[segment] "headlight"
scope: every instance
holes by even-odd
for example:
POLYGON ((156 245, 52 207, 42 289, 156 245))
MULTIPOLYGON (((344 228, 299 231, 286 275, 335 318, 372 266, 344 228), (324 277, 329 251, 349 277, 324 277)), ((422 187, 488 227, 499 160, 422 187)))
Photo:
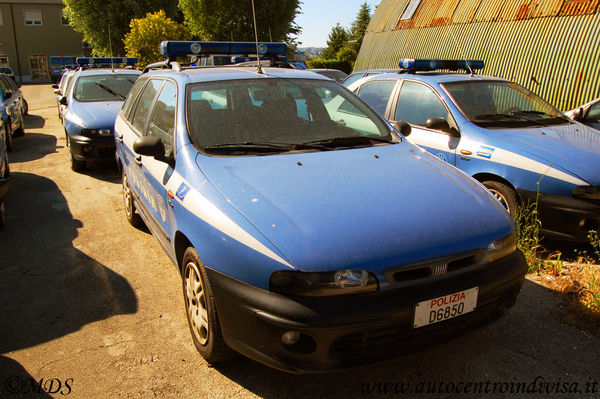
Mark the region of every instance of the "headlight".
POLYGON ((577 186, 573 191, 572 196, 577 198, 592 199, 600 199, 600 186, 577 186))
POLYGON ((112 131, 109 129, 82 129, 81 132, 82 135, 90 137, 97 136, 108 136, 112 135, 112 131))
POLYGON ((488 246, 487 250, 486 263, 490 263, 498 260, 511 254, 515 252, 517 248, 517 243, 516 234, 514 232, 500 239, 494 241, 488 246))
POLYGON ((272 274, 270 280, 270 290, 276 292, 287 295, 312 296, 321 296, 344 295, 371 292, 377 291, 378 287, 377 280, 373 274, 367 271, 359 270, 342 270, 331 272, 309 272, 287 271, 277 271, 272 274))

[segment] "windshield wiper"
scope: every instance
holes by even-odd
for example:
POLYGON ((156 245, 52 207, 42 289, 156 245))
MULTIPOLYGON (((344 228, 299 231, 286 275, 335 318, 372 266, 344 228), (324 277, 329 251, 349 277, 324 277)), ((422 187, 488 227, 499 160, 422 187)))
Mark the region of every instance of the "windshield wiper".
POLYGON ((532 111, 520 111, 515 114, 535 115, 537 115, 547 117, 553 119, 560 119, 565 121, 569 121, 571 120, 567 117, 563 115, 557 114, 550 114, 540 111, 536 111, 530 110, 532 111))
POLYGON ((330 148, 334 147, 348 147, 359 146, 372 145, 378 143, 385 143, 392 144, 395 142, 388 138, 383 137, 367 136, 349 136, 347 137, 333 137, 325 139, 302 143, 302 145, 320 145, 325 146, 330 148))
POLYGON ((223 143, 202 147, 206 151, 237 151, 260 152, 283 152, 290 151, 295 149, 295 145, 288 143, 260 142, 241 142, 237 143, 223 143))
POLYGON ((506 119, 517 119, 515 118, 521 119, 521 118, 515 115, 507 114, 491 113, 489 114, 482 114, 476 115, 473 117, 477 120, 487 120, 506 119))
POLYGON ((100 83, 96 82, 93 83, 111 94, 124 100, 126 97, 114 91, 110 88, 100 83))

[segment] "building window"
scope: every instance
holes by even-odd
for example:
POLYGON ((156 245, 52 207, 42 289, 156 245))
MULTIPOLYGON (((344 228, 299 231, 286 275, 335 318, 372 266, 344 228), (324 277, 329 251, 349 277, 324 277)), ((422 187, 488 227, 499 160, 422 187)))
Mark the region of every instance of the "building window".
POLYGON ((64 10, 61 10, 60 15, 61 21, 61 25, 66 26, 70 25, 69 24, 68 16, 67 15, 64 10))
POLYGON ((407 20, 412 19, 417 9, 421 2, 421 0, 410 0, 410 1, 400 19, 401 20, 407 20))
POLYGON ((25 25, 30 26, 41 26, 42 24, 42 14, 40 9, 30 9, 28 10, 24 10, 24 19, 25 25))

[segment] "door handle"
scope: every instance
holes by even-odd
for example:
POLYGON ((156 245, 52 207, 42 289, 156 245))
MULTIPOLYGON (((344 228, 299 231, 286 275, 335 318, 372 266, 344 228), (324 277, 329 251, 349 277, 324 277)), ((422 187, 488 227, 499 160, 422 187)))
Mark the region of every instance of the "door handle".
POLYGON ((140 166, 142 165, 142 157, 143 156, 139 155, 135 157, 135 163, 140 166))

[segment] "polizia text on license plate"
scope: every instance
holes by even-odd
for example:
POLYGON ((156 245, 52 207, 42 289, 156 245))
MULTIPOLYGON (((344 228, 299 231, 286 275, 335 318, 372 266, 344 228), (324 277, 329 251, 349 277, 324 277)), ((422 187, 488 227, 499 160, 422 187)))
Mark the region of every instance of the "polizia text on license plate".
POLYGON ((417 303, 415 307, 415 313, 413 327, 416 328, 432 324, 449 319, 474 311, 476 307, 478 294, 478 286, 467 290, 428 300, 417 303))

